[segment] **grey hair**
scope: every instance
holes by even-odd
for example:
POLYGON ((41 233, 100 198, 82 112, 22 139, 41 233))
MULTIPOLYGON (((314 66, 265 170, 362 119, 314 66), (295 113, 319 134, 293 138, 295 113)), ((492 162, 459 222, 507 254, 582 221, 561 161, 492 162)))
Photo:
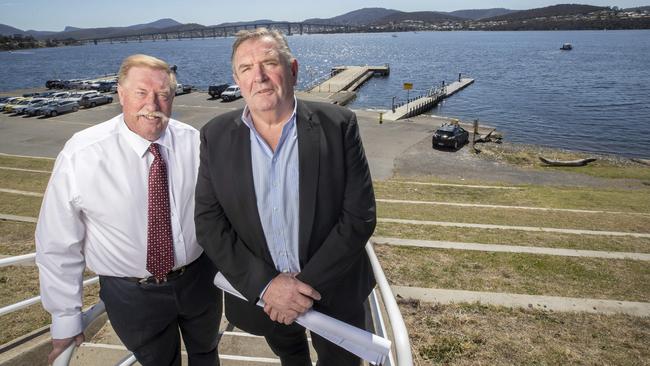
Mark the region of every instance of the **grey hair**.
POLYGON ((118 73, 118 82, 121 86, 126 79, 129 70, 134 67, 146 67, 155 70, 163 71, 169 75, 169 87, 171 92, 174 92, 177 85, 176 77, 174 73, 166 62, 162 60, 152 56, 141 54, 136 54, 128 57, 122 63, 118 73))
POLYGON ((245 29, 237 32, 235 41, 232 47, 231 62, 233 73, 236 73, 234 61, 235 54, 240 45, 247 40, 264 38, 267 37, 275 41, 279 53, 281 58, 287 65, 291 64, 295 59, 289 47, 285 36, 279 31, 275 29, 269 29, 265 27, 262 27, 250 30, 245 29))

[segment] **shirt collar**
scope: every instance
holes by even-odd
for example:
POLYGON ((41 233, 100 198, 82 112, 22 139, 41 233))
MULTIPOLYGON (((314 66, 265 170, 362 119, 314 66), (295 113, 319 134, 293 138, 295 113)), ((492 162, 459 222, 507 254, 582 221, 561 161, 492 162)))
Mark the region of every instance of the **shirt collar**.
MULTIPOLYGON (((123 114, 121 114, 118 119, 119 127, 119 132, 125 139, 127 143, 140 158, 144 157, 148 150, 152 142, 145 139, 129 129, 124 120, 123 114)), ((172 147, 172 143, 169 132, 168 134, 167 132, 169 125, 162 133, 160 137, 154 142, 164 147, 169 151, 172 147)))
MULTIPOLYGON (((257 135, 257 131, 255 128, 248 106, 246 105, 243 110, 241 118, 244 124, 252 131, 257 135)), ((296 118, 297 102, 295 95, 294 96, 294 106, 293 111, 291 115, 285 123, 295 123, 296 118)))

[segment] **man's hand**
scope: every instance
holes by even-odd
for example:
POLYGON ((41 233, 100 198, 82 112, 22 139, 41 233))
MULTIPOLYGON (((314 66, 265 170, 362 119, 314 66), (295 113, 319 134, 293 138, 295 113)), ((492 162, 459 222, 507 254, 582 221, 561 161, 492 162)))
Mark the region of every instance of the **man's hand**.
POLYGON ((272 280, 264 293, 262 298, 265 302, 264 311, 273 320, 288 325, 292 323, 299 316, 311 308, 314 300, 321 300, 320 294, 310 286, 296 279, 293 274, 281 273, 272 280))
POLYGON ((73 337, 62 339, 52 339, 52 344, 53 348, 51 352, 49 353, 48 358, 48 364, 52 364, 57 357, 73 342, 78 346, 84 342, 85 338, 83 332, 73 337))

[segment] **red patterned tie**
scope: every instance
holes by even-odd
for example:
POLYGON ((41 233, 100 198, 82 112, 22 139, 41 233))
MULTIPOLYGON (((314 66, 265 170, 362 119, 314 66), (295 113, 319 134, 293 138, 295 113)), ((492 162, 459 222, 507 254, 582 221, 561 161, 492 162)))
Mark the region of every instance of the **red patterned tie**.
POLYGON ((174 259, 170 212, 169 193, 168 188, 167 169, 164 161, 161 156, 158 144, 152 143, 148 150, 154 155, 154 160, 150 168, 148 184, 148 219, 147 242, 147 260, 146 269, 155 277, 160 280, 174 267, 174 259))

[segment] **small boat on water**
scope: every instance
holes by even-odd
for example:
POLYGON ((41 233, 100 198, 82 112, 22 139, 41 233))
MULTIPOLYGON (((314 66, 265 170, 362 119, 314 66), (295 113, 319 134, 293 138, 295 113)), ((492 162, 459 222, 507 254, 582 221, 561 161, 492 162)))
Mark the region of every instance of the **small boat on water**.
POLYGON ((573 167, 584 166, 588 164, 597 160, 596 158, 590 158, 574 160, 559 160, 549 159, 539 156, 540 161, 547 165, 554 166, 564 166, 573 167))
POLYGON ((572 47, 571 43, 564 43, 560 49, 563 50, 572 50, 573 47, 572 47))

